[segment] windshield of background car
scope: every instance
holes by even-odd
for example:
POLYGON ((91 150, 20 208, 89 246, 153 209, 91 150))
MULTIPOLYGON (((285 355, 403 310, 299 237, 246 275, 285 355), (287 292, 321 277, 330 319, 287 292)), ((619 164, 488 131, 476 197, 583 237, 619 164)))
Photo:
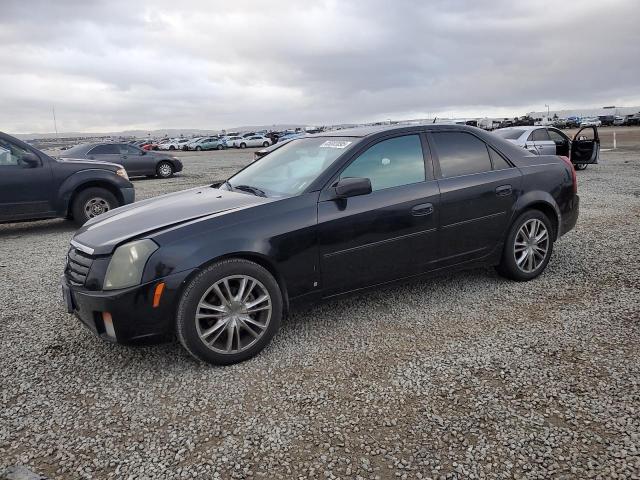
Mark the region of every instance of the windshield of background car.
POLYGON ((330 166, 338 157, 355 144, 358 139, 347 137, 318 137, 297 139, 292 141, 273 151, 229 179, 229 183, 234 187, 241 185, 254 187, 264 191, 267 196, 274 197, 294 196, 300 194, 330 166))
POLYGON ((495 134, 505 139, 515 140, 519 138, 526 131, 522 129, 503 129, 505 130, 500 129, 502 130, 497 130, 493 132, 495 134))

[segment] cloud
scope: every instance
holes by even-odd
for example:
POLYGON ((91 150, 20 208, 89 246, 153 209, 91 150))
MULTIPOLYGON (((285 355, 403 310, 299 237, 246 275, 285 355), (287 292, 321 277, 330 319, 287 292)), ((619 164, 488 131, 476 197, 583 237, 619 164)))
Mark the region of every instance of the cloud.
POLYGON ((640 102, 640 65, 637 61, 640 11, 635 0, 511 2, 385 0, 233 2, 185 1, 44 1, 4 0, 0 17, 0 129, 11 132, 52 131, 51 108, 55 105, 60 131, 103 131, 133 128, 218 128, 244 124, 266 124, 296 122, 320 124, 443 114, 463 116, 477 111, 522 113, 551 103, 554 108, 640 102))

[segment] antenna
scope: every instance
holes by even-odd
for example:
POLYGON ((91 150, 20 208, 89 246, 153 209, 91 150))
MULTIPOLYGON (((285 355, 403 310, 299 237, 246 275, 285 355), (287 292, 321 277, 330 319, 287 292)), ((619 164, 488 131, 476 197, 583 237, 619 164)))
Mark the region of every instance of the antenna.
POLYGON ((54 124, 54 128, 56 136, 56 138, 58 138, 58 134, 56 118, 55 111, 55 107, 53 104, 52 106, 53 120, 54 124))

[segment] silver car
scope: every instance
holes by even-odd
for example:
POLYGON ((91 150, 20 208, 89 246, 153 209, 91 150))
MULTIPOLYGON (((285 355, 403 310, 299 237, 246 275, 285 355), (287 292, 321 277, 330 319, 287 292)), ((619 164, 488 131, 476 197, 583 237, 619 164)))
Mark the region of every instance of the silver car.
POLYGON ((550 126, 520 126, 497 129, 493 133, 537 155, 557 155, 569 158, 577 170, 584 170, 588 164, 598 163, 600 144, 597 128, 593 126, 582 127, 572 139, 558 129, 550 126), (585 130, 592 130, 592 135, 588 134, 585 130))

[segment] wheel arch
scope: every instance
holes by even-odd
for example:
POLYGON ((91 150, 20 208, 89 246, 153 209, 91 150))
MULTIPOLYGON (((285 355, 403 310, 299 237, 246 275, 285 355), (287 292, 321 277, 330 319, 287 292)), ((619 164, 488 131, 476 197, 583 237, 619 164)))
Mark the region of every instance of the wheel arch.
POLYGON ((522 197, 521 202, 518 202, 518 206, 514 220, 523 213, 528 210, 536 210, 540 211, 546 215, 552 223, 553 231, 553 237, 554 241, 558 239, 559 229, 561 223, 559 210, 552 197, 547 192, 539 192, 544 195, 533 195, 528 198, 522 197), (548 194, 549 198, 545 198, 548 194))
POLYGON ((77 184, 74 188, 70 190, 63 204, 63 211, 65 216, 68 216, 72 214, 73 203, 79 194, 86 189, 94 187, 103 188, 113 194, 118 201, 120 205, 124 205, 125 201, 121 190, 116 185, 104 180, 87 180, 87 181, 77 184))
POLYGON ((198 273, 212 265, 223 260, 234 259, 244 259, 255 263, 266 269, 275 279, 282 293, 283 305, 283 315, 286 316, 289 311, 289 297, 286 282, 273 261, 265 255, 259 253, 247 251, 239 251, 218 256, 204 263, 194 270, 184 281, 181 288, 180 295, 184 289, 198 273))

